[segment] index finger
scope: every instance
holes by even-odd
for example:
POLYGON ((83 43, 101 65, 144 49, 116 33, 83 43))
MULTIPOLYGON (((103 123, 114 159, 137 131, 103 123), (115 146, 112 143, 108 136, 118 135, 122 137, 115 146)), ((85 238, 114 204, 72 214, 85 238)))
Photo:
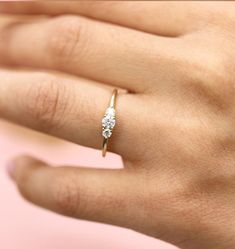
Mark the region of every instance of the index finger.
POLYGON ((199 2, 195 1, 190 2, 180 1, 104 1, 69 1, 51 2, 37 1, 33 2, 8 2, 0 3, 0 11, 6 13, 29 14, 43 14, 50 15, 73 14, 77 14, 109 22, 155 34, 172 37, 179 36, 192 31, 200 26, 204 26, 203 21, 215 12, 214 10, 227 11, 232 4, 223 2, 214 4, 214 2, 199 2))

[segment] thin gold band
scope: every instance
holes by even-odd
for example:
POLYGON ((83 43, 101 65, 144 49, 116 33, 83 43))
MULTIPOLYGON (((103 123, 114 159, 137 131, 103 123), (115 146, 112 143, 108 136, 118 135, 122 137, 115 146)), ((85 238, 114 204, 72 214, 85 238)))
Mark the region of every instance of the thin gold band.
POLYGON ((104 158, 106 156, 108 141, 108 139, 106 138, 104 138, 103 141, 102 155, 104 158))
POLYGON ((109 106, 106 110, 105 114, 102 120, 102 124, 103 130, 102 134, 104 138, 103 137, 102 152, 102 156, 105 157, 107 150, 108 145, 108 141, 112 134, 113 129, 115 125, 116 121, 115 109, 117 96, 118 94, 118 90, 116 89, 114 89, 110 100, 109 106))

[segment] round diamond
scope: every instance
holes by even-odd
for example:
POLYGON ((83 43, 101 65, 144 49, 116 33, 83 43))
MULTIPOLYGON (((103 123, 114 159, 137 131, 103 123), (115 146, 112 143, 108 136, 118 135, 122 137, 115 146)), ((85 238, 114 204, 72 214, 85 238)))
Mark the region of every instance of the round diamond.
POLYGON ((106 114, 111 115, 109 116, 114 116, 115 114, 115 109, 112 107, 110 107, 106 109, 106 114))
POLYGON ((102 119, 102 123, 103 127, 110 128, 108 129, 113 129, 115 125, 115 119, 112 117, 108 115, 106 116, 102 119))
POLYGON ((109 138, 112 134, 111 130, 109 129, 104 129, 102 133, 102 134, 105 138, 109 138))

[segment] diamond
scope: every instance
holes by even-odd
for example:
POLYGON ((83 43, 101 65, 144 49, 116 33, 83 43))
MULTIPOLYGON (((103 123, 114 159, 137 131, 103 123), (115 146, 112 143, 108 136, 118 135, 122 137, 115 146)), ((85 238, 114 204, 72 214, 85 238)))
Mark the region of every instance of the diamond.
POLYGON ((107 138, 106 139, 110 137, 112 134, 111 130, 109 129, 104 129, 102 132, 103 137, 107 138))
POLYGON ((106 114, 111 116, 115 116, 115 109, 112 107, 110 107, 106 109, 106 114))
POLYGON ((116 122, 115 119, 115 111, 114 107, 108 107, 105 112, 105 114, 102 120, 102 125, 103 129, 102 133, 103 137, 108 138, 112 135, 112 131, 114 127, 116 122))
POLYGON ((113 116, 105 115, 103 119, 102 120, 102 126, 105 128, 113 129, 115 125, 115 118, 113 116))

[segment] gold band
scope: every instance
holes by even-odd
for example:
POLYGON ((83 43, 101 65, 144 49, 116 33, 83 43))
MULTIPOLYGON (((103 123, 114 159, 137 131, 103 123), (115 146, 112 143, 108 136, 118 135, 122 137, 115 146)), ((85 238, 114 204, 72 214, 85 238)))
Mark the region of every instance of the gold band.
POLYGON ((103 139, 102 152, 102 156, 105 157, 107 150, 108 145, 108 141, 112 134, 113 129, 116 123, 116 116, 115 111, 116 101, 118 93, 118 89, 114 89, 110 100, 109 106, 106 110, 106 111, 102 120, 102 131, 103 139))
POLYGON ((109 139, 105 138, 103 140, 102 155, 104 158, 106 155, 107 150, 108 140, 109 139))

